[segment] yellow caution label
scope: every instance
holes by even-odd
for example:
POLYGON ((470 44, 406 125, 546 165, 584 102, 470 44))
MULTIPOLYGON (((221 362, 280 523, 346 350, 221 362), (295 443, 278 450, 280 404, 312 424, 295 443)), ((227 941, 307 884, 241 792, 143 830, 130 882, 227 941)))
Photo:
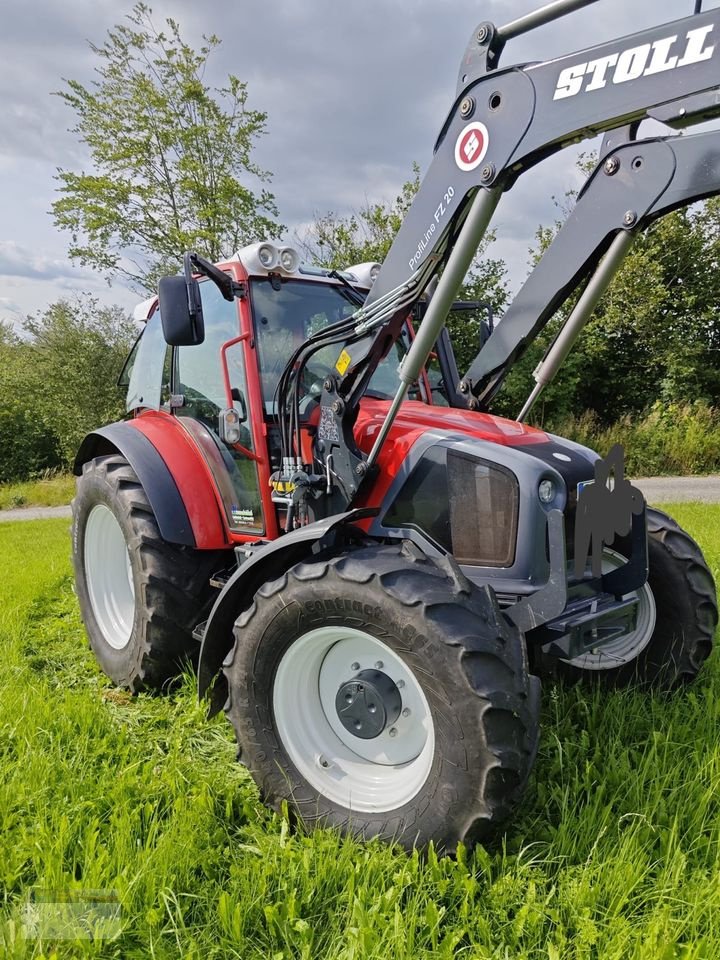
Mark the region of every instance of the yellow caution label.
POLYGON ((271 481, 272 486, 276 493, 281 494, 289 494, 293 492, 296 486, 290 481, 275 481, 271 481))
POLYGON ((339 373, 343 376, 351 362, 351 357, 347 351, 343 349, 343 350, 340 354, 336 363, 336 368, 339 373))

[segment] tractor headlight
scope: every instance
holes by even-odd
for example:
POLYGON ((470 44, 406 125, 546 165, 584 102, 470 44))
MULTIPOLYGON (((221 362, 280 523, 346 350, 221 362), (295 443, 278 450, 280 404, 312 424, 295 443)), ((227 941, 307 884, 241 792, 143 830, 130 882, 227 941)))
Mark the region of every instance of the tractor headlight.
POLYGON ((274 247, 269 244, 263 244, 258 247, 257 253, 259 261, 264 268, 269 270, 276 265, 278 256, 277 251, 274 247))
POLYGON ((236 256, 242 263, 249 274, 268 273, 272 271, 280 270, 286 273, 294 273, 298 271, 301 261, 298 251, 288 246, 277 247, 274 243, 267 241, 262 241, 247 246, 238 251, 236 256))
POLYGON ((285 247, 280 250, 279 258, 282 269, 289 273, 293 273, 298 269, 300 262, 299 254, 293 248, 285 247))
POLYGON ((275 269, 279 263, 279 250, 273 243, 266 241, 261 241, 249 245, 237 251, 236 257, 243 265, 248 274, 262 274, 275 269))
POLYGON ((372 286, 381 270, 381 264, 376 262, 366 262, 364 263, 356 264, 348 268, 346 272, 352 274, 358 286, 370 288, 372 286))
POLYGON ((551 503, 555 498, 557 490, 554 481, 548 478, 541 480, 538 486, 538 495, 540 502, 546 505, 551 503))

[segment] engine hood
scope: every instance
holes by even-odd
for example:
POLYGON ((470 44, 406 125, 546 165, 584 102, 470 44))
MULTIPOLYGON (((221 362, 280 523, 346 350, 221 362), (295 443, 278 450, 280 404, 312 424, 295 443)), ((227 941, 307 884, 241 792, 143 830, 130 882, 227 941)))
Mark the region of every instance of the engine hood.
MULTIPOLYGON (((491 442, 514 446, 547 442, 550 436, 542 430, 514 421, 485 413, 438 406, 433 406, 417 401, 408 401, 402 404, 391 429, 388 442, 392 444, 411 434, 416 436, 430 429, 463 434, 491 442)), ((363 451, 369 452, 387 414, 390 405, 388 401, 365 398, 361 403, 355 430, 356 441, 363 451)))
MULTIPOLYGON (((375 484, 375 495, 384 491, 401 468, 415 442, 429 430, 447 434, 460 434, 466 437, 513 448, 548 464, 559 472, 566 484, 568 497, 567 506, 573 509, 576 501, 578 483, 593 478, 595 462, 600 456, 588 448, 527 425, 486 413, 429 405, 414 401, 408 401, 401 406, 378 459, 381 480, 375 484)), ((389 402, 367 398, 362 401, 355 429, 356 442, 362 451, 369 454, 389 408, 389 402)))

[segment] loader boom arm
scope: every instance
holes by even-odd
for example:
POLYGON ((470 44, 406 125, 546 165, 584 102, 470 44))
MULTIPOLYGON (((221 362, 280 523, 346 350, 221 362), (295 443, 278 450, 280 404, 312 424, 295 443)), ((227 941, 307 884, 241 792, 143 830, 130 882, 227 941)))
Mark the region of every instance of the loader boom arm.
POLYGON ((486 22, 476 27, 461 64, 456 98, 438 136, 434 157, 364 306, 356 313, 353 328, 346 333, 335 373, 324 381, 315 456, 323 464, 331 454, 334 471, 341 481, 332 509, 345 508, 369 473, 408 386, 416 379, 444 325, 449 310, 501 196, 522 172, 552 153, 595 134, 652 118, 680 127, 720 115, 720 11, 707 11, 547 62, 498 69, 499 52, 507 39, 527 28, 588 4, 582 0, 563 0, 502 29, 486 22), (358 450, 352 434, 359 403, 374 370, 400 335, 406 316, 438 273, 440 278, 411 348, 400 369, 401 384, 369 458, 358 450))
POLYGON ((459 385, 459 392, 467 398, 469 408, 486 410, 500 388, 507 373, 571 293, 592 274, 603 279, 599 290, 591 292, 593 301, 582 303, 582 314, 576 307, 558 338, 554 363, 539 374, 538 382, 548 383, 594 308, 601 293, 625 257, 613 258, 611 271, 606 254, 621 243, 626 254, 632 237, 675 209, 720 193, 720 131, 714 130, 689 136, 658 138, 628 142, 605 154, 578 197, 575 207, 493 331, 459 385), (628 235, 628 242, 622 242, 622 234, 628 235))

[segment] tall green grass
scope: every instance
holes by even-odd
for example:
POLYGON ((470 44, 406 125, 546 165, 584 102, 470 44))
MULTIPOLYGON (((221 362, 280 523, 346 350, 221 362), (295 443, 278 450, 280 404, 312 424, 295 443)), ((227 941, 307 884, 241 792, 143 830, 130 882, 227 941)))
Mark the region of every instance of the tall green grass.
MULTIPOLYGON (((543 698, 543 735, 534 777, 519 813, 494 842, 454 861, 407 854, 375 842, 361 845, 324 830, 309 836, 289 829, 285 818, 268 813, 236 757, 233 739, 223 716, 206 722, 189 675, 170 697, 126 696, 102 678, 86 645, 69 579, 67 520, 0 526, 0 552, 8 568, 0 584, 2 665, 0 680, 0 957, 202 958, 384 960, 430 958, 573 960, 644 958, 706 960, 720 956, 720 674, 714 657, 692 689, 673 698, 629 691, 603 694, 547 684, 543 698), (115 942, 23 941, 19 929, 22 900, 34 884, 59 891, 116 890, 122 904, 124 931, 115 942)), ((672 511, 702 542, 717 577, 720 572, 720 507, 682 505, 672 511)))
POLYGON ((46 477, 19 482, 12 482, 0 484, 0 510, 34 506, 57 506, 69 504, 74 495, 75 487, 75 478, 72 474, 64 473, 49 473, 46 477))
POLYGON ((624 416, 610 426, 603 426, 597 417, 590 413, 568 418, 553 426, 553 432, 590 447, 604 456, 615 443, 621 443, 625 450, 626 471, 632 476, 687 475, 720 472, 720 410, 699 401, 691 404, 655 404, 649 412, 642 416, 624 416))

